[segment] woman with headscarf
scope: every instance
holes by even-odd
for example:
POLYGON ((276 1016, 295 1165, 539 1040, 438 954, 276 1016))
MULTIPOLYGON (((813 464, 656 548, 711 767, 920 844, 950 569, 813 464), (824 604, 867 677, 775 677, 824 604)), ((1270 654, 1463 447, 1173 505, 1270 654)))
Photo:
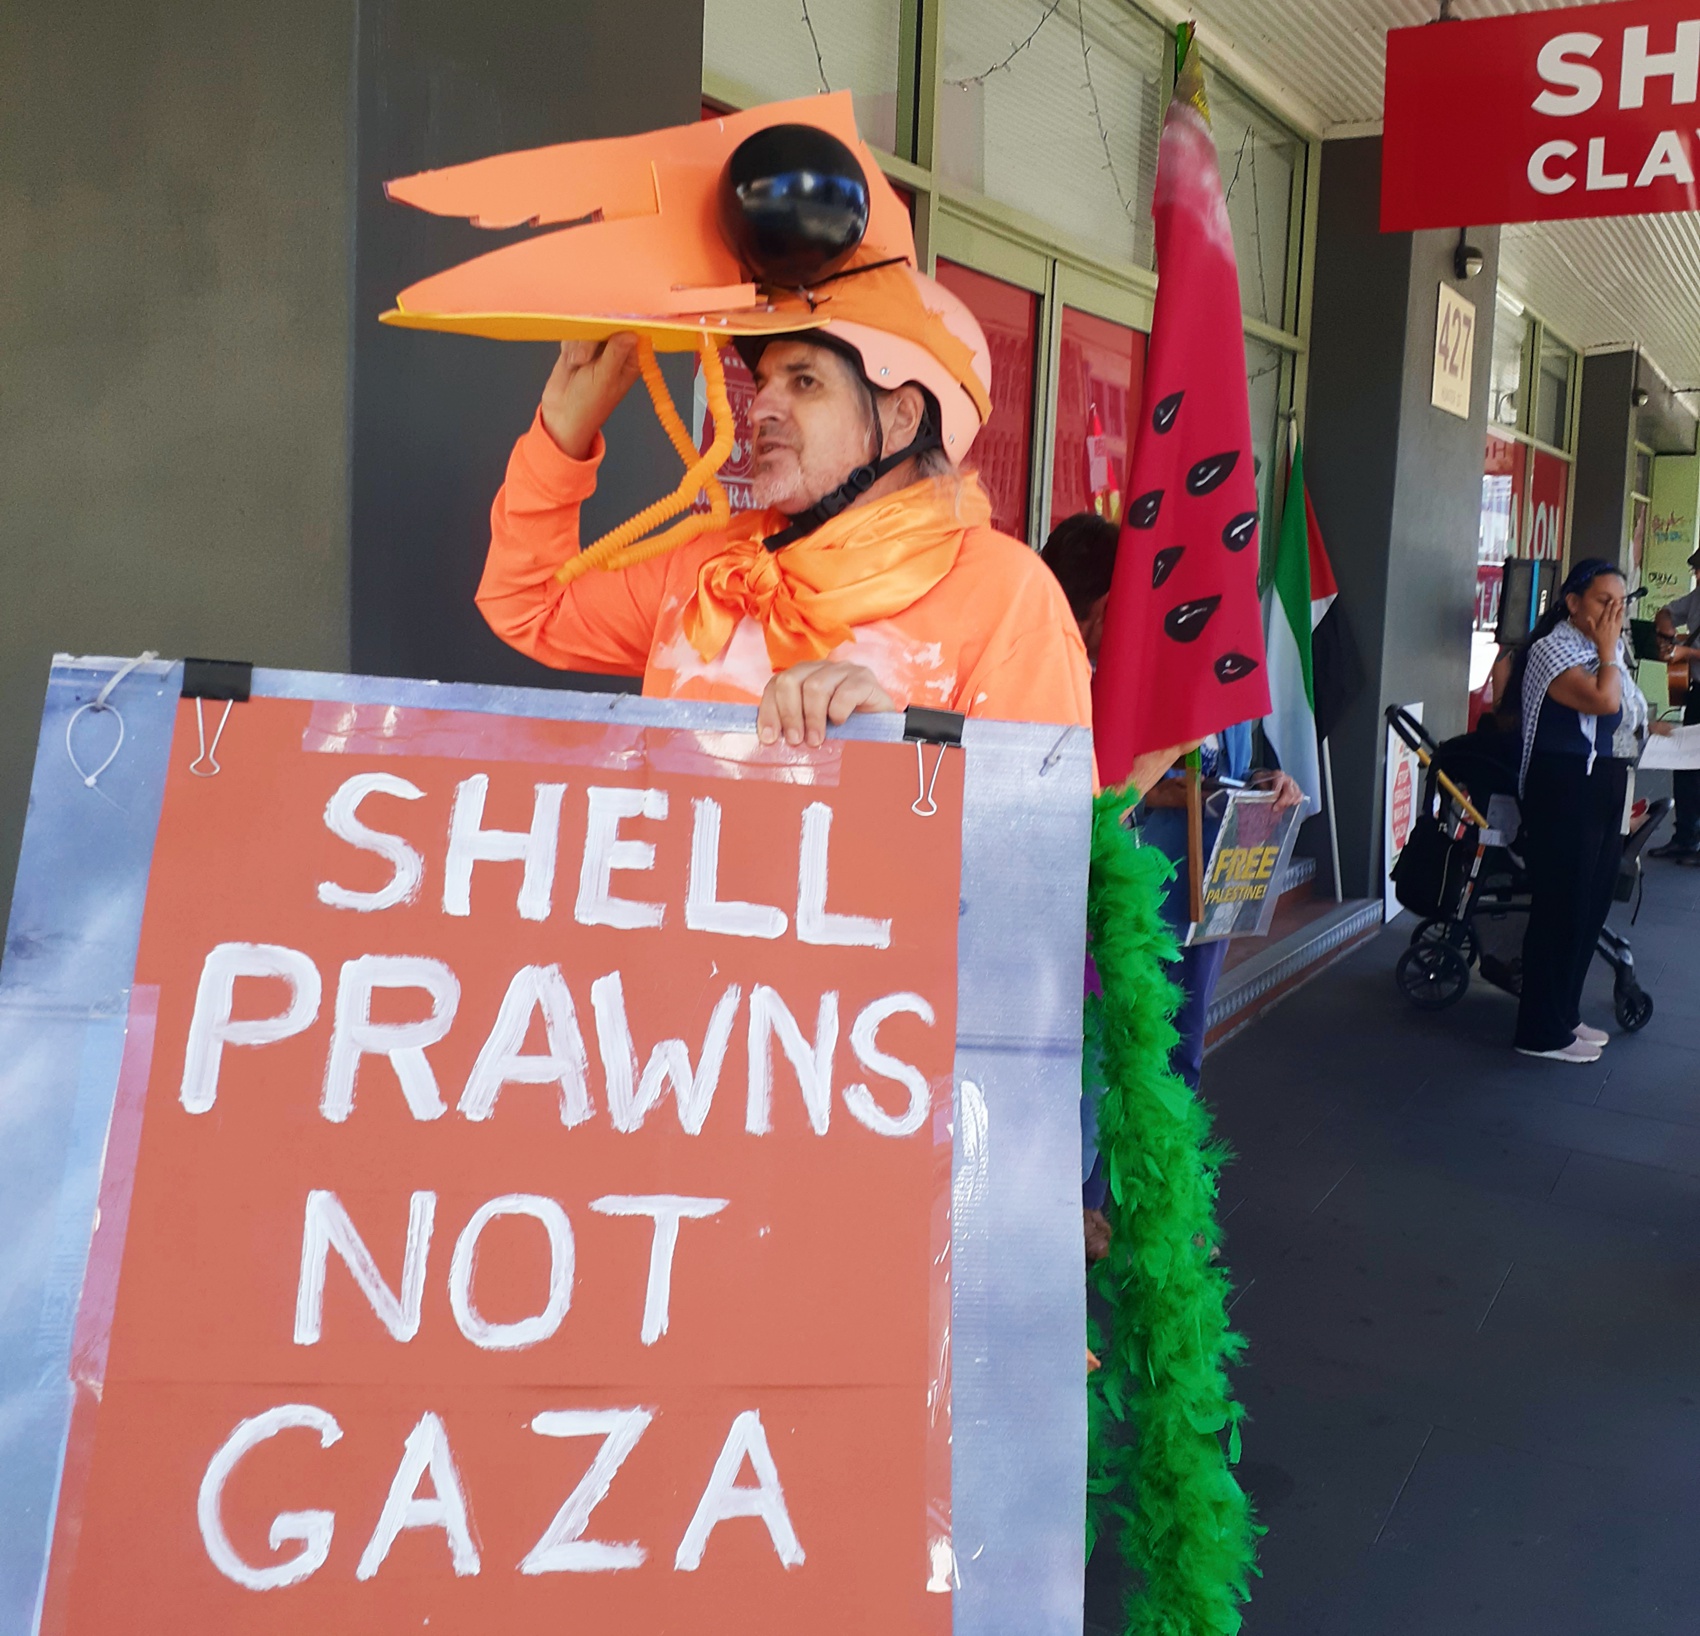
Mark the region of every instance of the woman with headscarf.
POLYGON ((1537 627, 1512 679, 1512 696, 1520 702, 1522 746, 1518 785, 1522 814, 1522 846, 1531 884, 1531 908, 1523 948, 1522 985, 1514 1047, 1522 1054, 1581 1064, 1596 1061, 1610 1036, 1581 1022, 1579 1006, 1586 973, 1610 905, 1621 860, 1628 771, 1635 754, 1614 755, 1614 741, 1621 733, 1626 746, 1645 734, 1647 703, 1627 673, 1621 643, 1626 604, 1626 582, 1616 565, 1596 557, 1575 565, 1554 606, 1537 627))

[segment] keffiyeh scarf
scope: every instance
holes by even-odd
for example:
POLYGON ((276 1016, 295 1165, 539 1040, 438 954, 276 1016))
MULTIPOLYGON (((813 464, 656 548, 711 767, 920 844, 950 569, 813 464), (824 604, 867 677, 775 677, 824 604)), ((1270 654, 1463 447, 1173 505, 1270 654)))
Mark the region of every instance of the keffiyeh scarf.
MULTIPOLYGON (((1594 643, 1567 620, 1530 647, 1523 677, 1521 703, 1522 746, 1517 788, 1521 796, 1535 740, 1541 708, 1552 683, 1566 670, 1578 667, 1592 674, 1598 671, 1600 660, 1594 643)), ((1622 675, 1622 719, 1618 731, 1619 738, 1638 746, 1645 735, 1648 718, 1648 703, 1630 676, 1621 640, 1616 658, 1622 675)), ((1591 773, 1600 750, 1595 737, 1600 718, 1578 712, 1579 727, 1589 746, 1586 771, 1591 773)), ((1605 754, 1614 754, 1615 745, 1607 745, 1605 754)))

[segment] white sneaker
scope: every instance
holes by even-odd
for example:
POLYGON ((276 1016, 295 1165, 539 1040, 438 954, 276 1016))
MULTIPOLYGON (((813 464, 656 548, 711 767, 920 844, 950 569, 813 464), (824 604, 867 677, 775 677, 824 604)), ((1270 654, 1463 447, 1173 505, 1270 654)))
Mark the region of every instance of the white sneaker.
POLYGON ((1577 1037, 1564 1047, 1545 1051, 1519 1047, 1515 1048, 1518 1054, 1576 1064, 1588 1064, 1598 1061, 1602 1054, 1600 1046, 1577 1037))
POLYGON ((1573 1032, 1576 1040, 1586 1044, 1603 1048, 1610 1043, 1611 1036, 1605 1031, 1593 1028, 1585 1024, 1579 1024, 1573 1032))

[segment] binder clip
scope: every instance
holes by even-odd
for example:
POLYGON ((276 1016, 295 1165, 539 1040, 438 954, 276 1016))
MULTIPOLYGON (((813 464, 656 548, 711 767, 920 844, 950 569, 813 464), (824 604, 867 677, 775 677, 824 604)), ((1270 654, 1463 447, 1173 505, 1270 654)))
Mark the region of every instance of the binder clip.
POLYGON ((214 777, 221 771, 216 753, 234 703, 247 701, 251 694, 253 666, 250 662, 194 658, 184 658, 181 697, 195 699, 199 747, 199 752, 189 771, 196 777, 214 777), (225 703, 210 745, 207 741, 203 703, 209 699, 225 703))
POLYGON ((916 744, 918 792, 910 810, 919 816, 930 817, 937 813, 938 807, 934 797, 936 782, 947 749, 952 746, 961 747, 964 719, 960 713, 911 705, 904 713, 904 741, 916 744), (924 746, 928 744, 938 745, 938 753, 929 778, 924 765, 924 746))

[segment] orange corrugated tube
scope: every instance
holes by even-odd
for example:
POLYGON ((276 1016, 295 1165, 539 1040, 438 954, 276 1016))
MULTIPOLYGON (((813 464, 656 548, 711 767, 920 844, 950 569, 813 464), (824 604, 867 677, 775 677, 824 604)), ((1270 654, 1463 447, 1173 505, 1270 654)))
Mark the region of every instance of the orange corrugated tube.
POLYGON ((718 346, 708 334, 702 336, 700 353, 715 435, 708 449, 698 456, 661 375, 650 340, 639 337, 639 365, 660 422, 687 469, 676 489, 568 560, 556 571, 555 580, 566 585, 590 570, 615 571, 662 554, 713 529, 726 527, 730 518, 730 504, 717 474, 731 452, 735 427, 718 346), (710 512, 684 518, 661 533, 645 539, 649 531, 685 510, 706 489, 710 503, 710 512))
POLYGON ((688 468, 701 458, 672 399, 661 371, 652 341, 647 336, 640 336, 638 354, 639 366, 658 418, 682 464, 688 468))

